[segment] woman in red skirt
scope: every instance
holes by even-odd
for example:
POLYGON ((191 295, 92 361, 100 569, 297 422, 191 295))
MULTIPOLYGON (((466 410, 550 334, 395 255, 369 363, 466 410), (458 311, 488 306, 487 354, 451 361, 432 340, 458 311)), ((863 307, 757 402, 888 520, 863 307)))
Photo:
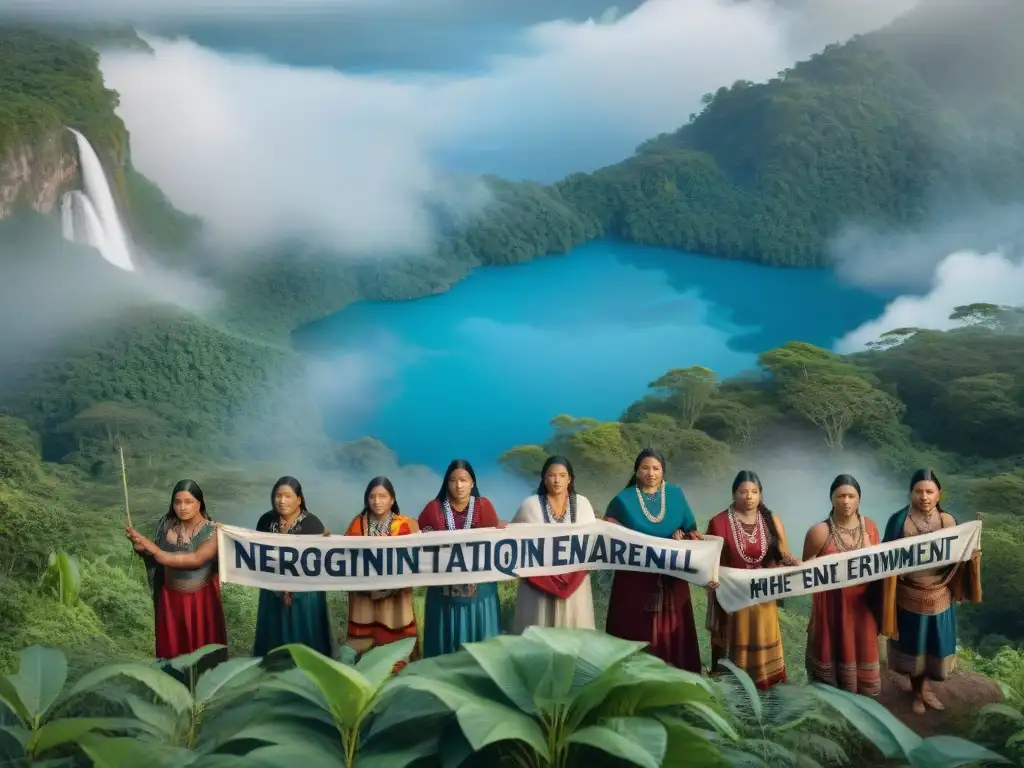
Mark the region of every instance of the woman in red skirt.
MULTIPOLYGON (((193 480, 182 480, 174 486, 168 512, 160 521, 152 541, 130 528, 126 529, 136 551, 145 559, 154 599, 156 651, 157 659, 171 659, 194 651, 208 644, 227 645, 227 638, 217 565, 218 546, 215 525, 208 515, 202 490, 193 480)), ((204 660, 205 667, 226 657, 225 649, 204 660)))
MULTIPOLYGON (((807 672, 811 679, 851 692, 873 697, 879 694, 881 686, 878 640, 879 625, 868 603, 868 584, 814 593, 806 651, 807 672)), ((881 540, 875 523, 860 513, 861 489, 857 479, 844 473, 834 480, 830 490, 832 509, 826 520, 811 527, 805 538, 804 562, 812 561, 816 557, 849 552, 878 544, 881 540)))

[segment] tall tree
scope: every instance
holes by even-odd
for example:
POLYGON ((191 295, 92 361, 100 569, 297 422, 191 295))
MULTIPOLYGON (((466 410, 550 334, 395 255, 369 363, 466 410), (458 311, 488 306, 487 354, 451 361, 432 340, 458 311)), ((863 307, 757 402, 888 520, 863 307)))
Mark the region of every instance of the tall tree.
POLYGON ((651 388, 659 391, 674 408, 680 425, 691 430, 716 390, 718 385, 716 374, 708 368, 697 366, 672 370, 650 384, 651 388))

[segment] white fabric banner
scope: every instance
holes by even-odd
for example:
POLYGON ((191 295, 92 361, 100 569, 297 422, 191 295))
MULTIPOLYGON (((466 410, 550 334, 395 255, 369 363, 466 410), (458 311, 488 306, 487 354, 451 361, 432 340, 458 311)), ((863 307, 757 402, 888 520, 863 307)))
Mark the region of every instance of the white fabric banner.
POLYGON ((218 526, 220 581, 280 591, 372 590, 493 582, 523 577, 559 575, 578 570, 620 570, 656 573, 703 585, 716 579, 723 541, 716 537, 694 541, 680 541, 647 536, 610 523, 598 521, 586 524, 514 524, 503 529, 491 528, 409 534, 396 537, 312 536, 264 533, 227 525, 218 526))
POLYGON ((967 561, 980 546, 982 521, 973 521, 950 528, 848 552, 816 558, 798 566, 767 569, 749 570, 723 567, 719 570, 716 594, 722 609, 729 613, 760 603, 862 584, 879 579, 967 561))

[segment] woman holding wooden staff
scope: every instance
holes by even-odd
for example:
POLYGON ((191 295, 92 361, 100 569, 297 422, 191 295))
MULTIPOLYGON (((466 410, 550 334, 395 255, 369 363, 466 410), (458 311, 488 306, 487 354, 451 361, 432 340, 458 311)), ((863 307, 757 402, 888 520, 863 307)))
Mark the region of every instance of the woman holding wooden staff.
MULTIPOLYGON (((145 560, 155 607, 156 656, 160 659, 171 659, 194 651, 208 644, 228 644, 217 566, 218 545, 215 525, 208 515, 202 490, 193 480, 182 480, 174 486, 168 511, 159 521, 153 540, 146 538, 129 525, 125 531, 135 549, 145 560)), ((208 664, 226 656, 226 651, 203 660, 208 664)))

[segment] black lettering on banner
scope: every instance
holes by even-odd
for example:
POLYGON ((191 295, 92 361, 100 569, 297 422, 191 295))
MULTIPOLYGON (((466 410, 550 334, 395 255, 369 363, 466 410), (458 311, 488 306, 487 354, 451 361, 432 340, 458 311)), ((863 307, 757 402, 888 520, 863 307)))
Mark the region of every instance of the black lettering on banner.
POLYGON ((463 550, 461 543, 452 543, 446 573, 452 573, 456 568, 461 572, 466 572, 466 565, 463 550))
POLYGON ((609 559, 606 541, 604 536, 598 536, 595 540, 594 548, 587 561, 589 563, 609 563, 609 559))
POLYGON ((790 581, 793 574, 775 573, 767 576, 751 578, 749 583, 750 597, 753 600, 771 596, 774 597, 787 594, 793 590, 790 581))
POLYGON ((570 565, 577 565, 586 562, 586 554, 590 537, 589 533, 581 536, 577 535, 572 536, 570 542, 570 565))
POLYGON ((516 568, 518 564, 518 555, 519 547, 516 539, 506 538, 495 543, 494 548, 493 560, 494 568, 504 575, 514 577, 516 568))
POLYGON ((565 549, 575 537, 564 535, 553 537, 552 544, 552 566, 562 566, 568 564, 565 555, 565 549))
POLYGON ((544 567, 544 540, 540 538, 522 540, 522 554, 520 558, 521 567, 525 568, 544 567))

